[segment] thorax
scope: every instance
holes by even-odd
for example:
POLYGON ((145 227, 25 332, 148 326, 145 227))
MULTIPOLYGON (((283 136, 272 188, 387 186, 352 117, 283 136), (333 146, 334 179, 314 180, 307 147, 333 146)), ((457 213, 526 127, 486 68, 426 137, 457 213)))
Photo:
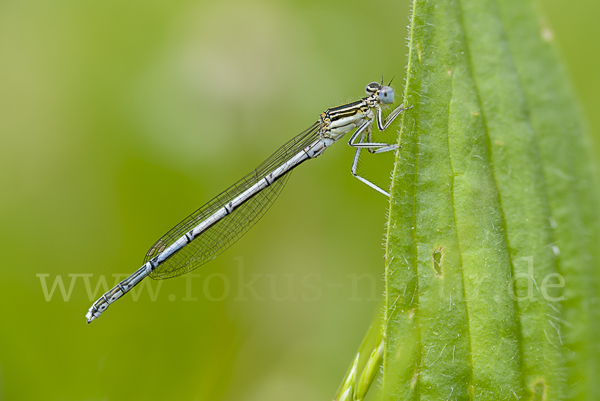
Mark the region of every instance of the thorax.
POLYGON ((369 102, 369 98, 363 98, 363 99, 332 108, 331 108, 320 114, 321 134, 324 138, 329 138, 335 141, 339 139, 347 133, 357 128, 366 121, 373 119, 373 114, 369 102))

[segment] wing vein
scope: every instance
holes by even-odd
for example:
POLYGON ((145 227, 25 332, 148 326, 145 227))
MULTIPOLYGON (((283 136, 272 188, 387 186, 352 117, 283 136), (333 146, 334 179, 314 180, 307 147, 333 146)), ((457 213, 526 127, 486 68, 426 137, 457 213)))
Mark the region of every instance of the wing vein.
MULTIPOLYGON (((285 174, 241 205, 230 214, 218 221, 156 268, 149 276, 155 279, 163 279, 179 276, 197 268, 216 257, 239 239, 264 215, 280 194, 290 175, 291 170, 285 174)), ((146 254, 144 263, 157 256, 164 250, 188 232, 259 181, 282 164, 291 157, 318 139, 319 131, 319 123, 313 125, 286 143, 282 146, 254 170, 198 209, 170 230, 153 245, 146 254)))

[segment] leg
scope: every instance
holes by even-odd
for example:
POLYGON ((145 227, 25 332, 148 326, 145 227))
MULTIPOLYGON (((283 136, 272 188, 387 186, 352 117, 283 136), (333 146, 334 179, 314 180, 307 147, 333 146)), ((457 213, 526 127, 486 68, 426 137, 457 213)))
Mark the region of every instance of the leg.
POLYGON ((396 144, 380 143, 374 142, 370 142, 371 134, 372 120, 368 120, 359 127, 349 140, 348 145, 354 147, 358 149, 367 148, 373 153, 381 153, 398 149, 400 145, 396 144), (368 142, 362 142, 364 138, 364 133, 365 129, 367 133, 368 142), (356 138, 360 136, 357 142, 356 138))
MULTIPOLYGON (((356 148, 355 155, 351 169, 351 174, 361 181, 377 191, 389 197, 389 193, 379 187, 366 179, 357 174, 357 167, 360 156, 360 152, 363 148, 367 148, 373 154, 388 152, 400 148, 399 144, 392 144, 371 142, 372 124, 372 120, 367 120, 361 125, 351 137, 348 143, 351 146, 356 148), (363 142, 365 130, 367 134, 367 142, 363 142)), ((383 132, 395 119, 401 112, 412 107, 405 108, 401 105, 393 110, 391 114, 384 120, 382 120, 382 115, 381 108, 377 107, 376 117, 378 129, 383 132)))
POLYGON ((385 143, 380 143, 362 142, 366 131, 368 138, 371 134, 372 124, 372 120, 367 120, 361 125, 351 137, 348 143, 351 146, 356 148, 355 155, 351 169, 351 174, 365 184, 386 196, 389 198, 390 194, 366 179, 358 175, 357 172, 358 162, 360 157, 360 153, 363 148, 368 148, 373 149, 373 153, 380 153, 398 149, 399 145, 392 145, 385 143))
POLYGON ((382 114, 381 107, 377 106, 376 118, 379 131, 384 131, 395 119, 402 111, 413 108, 413 106, 408 107, 404 109, 402 104, 395 109, 394 109, 390 115, 384 120, 382 120, 382 114))

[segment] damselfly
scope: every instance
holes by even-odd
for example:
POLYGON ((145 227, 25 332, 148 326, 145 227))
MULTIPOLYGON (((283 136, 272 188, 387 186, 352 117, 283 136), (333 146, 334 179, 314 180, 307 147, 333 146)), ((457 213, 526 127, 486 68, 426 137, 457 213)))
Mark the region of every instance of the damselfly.
POLYGON ((365 87, 366 97, 360 100, 329 109, 321 114, 318 121, 281 147, 257 168, 193 213, 169 231, 153 245, 147 253, 143 266, 98 299, 90 308, 86 316, 88 323, 98 318, 109 306, 148 276, 155 279, 162 279, 182 275, 211 260, 230 246, 260 219, 276 199, 283 188, 292 170, 303 162, 317 157, 346 134, 355 130, 347 143, 356 149, 351 171, 354 176, 372 188, 387 196, 387 192, 356 173, 361 150, 366 149, 372 153, 381 153, 398 149, 399 145, 395 144, 372 142, 372 125, 375 120, 379 130, 384 131, 404 109, 402 105, 393 110, 386 119, 382 118, 382 106, 394 103, 394 92, 390 86, 372 82, 365 87))

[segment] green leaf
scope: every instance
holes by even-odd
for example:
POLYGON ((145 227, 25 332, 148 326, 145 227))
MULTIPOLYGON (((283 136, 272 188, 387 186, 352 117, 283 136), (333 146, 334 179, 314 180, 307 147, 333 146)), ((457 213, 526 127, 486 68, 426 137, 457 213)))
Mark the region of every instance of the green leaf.
POLYGON ((551 31, 544 25, 531 0, 483 0, 437 1, 415 0, 411 24, 405 102, 414 107, 403 115, 399 151, 392 182, 386 256, 386 315, 383 384, 384 399, 397 400, 564 400, 600 400, 599 343, 600 317, 598 304, 599 272, 598 194, 592 162, 578 109, 565 74, 553 48, 551 31))
POLYGON ((357 353, 332 401, 362 401, 366 396, 380 368, 383 350, 382 315, 383 305, 380 305, 361 344, 357 353))

